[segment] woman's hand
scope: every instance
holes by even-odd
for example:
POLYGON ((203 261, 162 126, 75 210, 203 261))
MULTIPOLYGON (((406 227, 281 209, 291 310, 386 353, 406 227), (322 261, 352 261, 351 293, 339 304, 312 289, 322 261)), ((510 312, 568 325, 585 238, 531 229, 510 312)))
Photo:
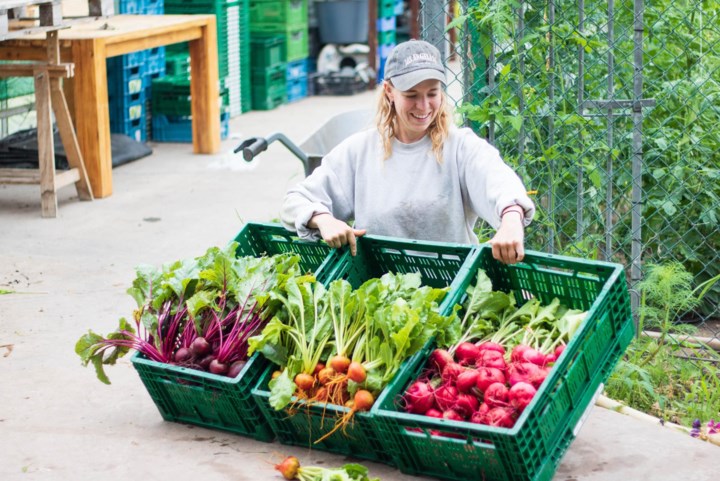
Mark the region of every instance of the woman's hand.
POLYGON ((330 246, 334 248, 339 248, 347 243, 350 247, 351 256, 355 256, 357 248, 356 238, 360 237, 366 233, 365 229, 358 230, 353 228, 346 223, 338 219, 327 213, 314 215, 307 224, 308 228, 318 228, 324 241, 330 246))
POLYGON ((506 264, 512 264, 522 261, 524 257, 524 216, 519 210, 510 210, 502 216, 501 224, 495 235, 489 242, 492 247, 493 257, 498 260, 506 264))

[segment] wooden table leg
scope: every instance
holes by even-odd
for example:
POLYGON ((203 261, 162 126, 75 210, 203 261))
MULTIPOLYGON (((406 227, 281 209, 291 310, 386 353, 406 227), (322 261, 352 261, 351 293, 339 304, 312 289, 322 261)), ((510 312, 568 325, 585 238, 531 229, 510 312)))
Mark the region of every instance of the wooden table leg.
POLYGON ((36 113, 37 117, 37 136, 39 160, 41 199, 41 217, 57 217, 57 200, 55 182, 55 165, 54 144, 51 111, 50 84, 47 70, 43 71, 39 69, 34 76, 36 113))
POLYGON ((105 44, 103 39, 73 40, 72 49, 72 60, 75 65, 74 90, 74 115, 77 138, 83 157, 86 171, 95 198, 109 197, 112 193, 112 155, 110 137, 105 44))
POLYGON ((203 33, 201 38, 189 42, 189 49, 191 64, 191 102, 193 149, 193 153, 214 153, 220 150, 220 120, 218 74, 217 37, 215 20, 213 19, 202 29, 203 33))

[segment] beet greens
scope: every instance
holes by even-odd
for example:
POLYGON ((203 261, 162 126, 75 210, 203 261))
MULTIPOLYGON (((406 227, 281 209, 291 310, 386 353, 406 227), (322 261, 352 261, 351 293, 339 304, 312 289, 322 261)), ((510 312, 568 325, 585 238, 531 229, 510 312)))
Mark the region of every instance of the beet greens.
POLYGON ((136 269, 136 277, 128 291, 137 304, 130 323, 126 318, 120 318, 118 329, 104 337, 91 330, 77 341, 75 350, 84 365, 90 363, 94 365, 98 379, 107 384, 111 383, 102 366, 113 364, 133 348, 152 361, 208 370, 217 374, 225 374, 234 362, 248 360, 248 338, 258 332, 280 305, 271 299, 270 293, 300 273, 299 256, 292 254, 281 254, 270 257, 234 257, 238 244, 234 242, 224 248, 211 247, 202 257, 178 261, 158 267, 140 266, 136 269))

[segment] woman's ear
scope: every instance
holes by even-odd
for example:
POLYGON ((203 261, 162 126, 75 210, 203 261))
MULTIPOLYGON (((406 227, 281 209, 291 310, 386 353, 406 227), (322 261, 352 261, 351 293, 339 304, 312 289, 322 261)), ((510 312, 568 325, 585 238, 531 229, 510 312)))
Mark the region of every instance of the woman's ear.
POLYGON ((392 86, 386 81, 384 81, 383 84, 384 94, 390 104, 394 104, 394 94, 392 86))

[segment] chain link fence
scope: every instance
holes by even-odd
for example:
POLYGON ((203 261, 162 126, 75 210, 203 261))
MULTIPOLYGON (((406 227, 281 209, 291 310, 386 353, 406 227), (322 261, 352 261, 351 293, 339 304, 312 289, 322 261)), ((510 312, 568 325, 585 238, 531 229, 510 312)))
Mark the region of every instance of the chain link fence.
MULTIPOLYGON (((720 274, 720 108, 720 2, 710 0, 612 1, 423 0, 420 8, 421 37, 440 47, 450 72, 448 90, 463 121, 496 146, 508 163, 515 167, 535 196, 539 214, 527 234, 527 247, 547 252, 618 262, 626 266, 631 287, 635 287, 650 265, 678 261, 693 275, 695 286, 720 274)), ((683 321, 696 325, 701 336, 720 340, 720 281, 706 294, 700 307, 683 315, 683 321)), ((638 306, 638 292, 632 289, 633 305, 638 306)), ((490 233, 480 225, 480 237, 490 233)))

